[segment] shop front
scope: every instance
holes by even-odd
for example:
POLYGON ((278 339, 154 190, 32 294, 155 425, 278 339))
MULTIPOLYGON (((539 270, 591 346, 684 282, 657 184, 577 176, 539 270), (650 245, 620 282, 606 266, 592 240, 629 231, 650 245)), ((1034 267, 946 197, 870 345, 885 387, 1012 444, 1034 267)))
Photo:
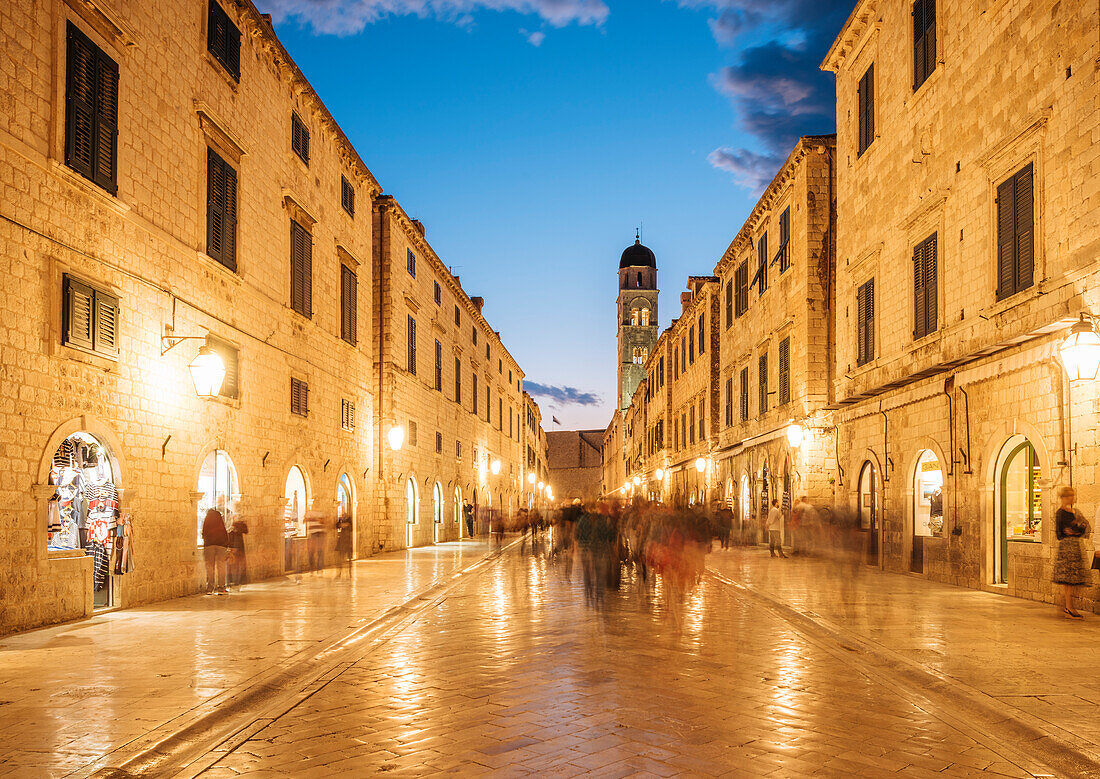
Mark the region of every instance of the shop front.
POLYGON ((284 570, 288 572, 299 572, 305 567, 307 558, 306 540, 306 513, 309 506, 308 484, 303 470, 298 465, 293 465, 289 468, 284 484, 284 570))
POLYGON ((50 464, 49 483, 54 488, 47 504, 47 553, 52 559, 80 553, 92 559, 92 604, 94 611, 116 606, 116 579, 133 569, 132 525, 128 515, 121 512, 116 461, 103 441, 88 432, 76 432, 67 436, 53 453, 50 464))

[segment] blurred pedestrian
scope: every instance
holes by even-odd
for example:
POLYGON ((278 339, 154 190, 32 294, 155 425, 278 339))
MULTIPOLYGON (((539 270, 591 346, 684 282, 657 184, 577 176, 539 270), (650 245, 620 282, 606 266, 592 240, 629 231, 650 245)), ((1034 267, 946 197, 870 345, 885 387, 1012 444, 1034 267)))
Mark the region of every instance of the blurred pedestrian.
POLYGON ((1058 546, 1053 570, 1052 581, 1062 586, 1063 601, 1061 609, 1066 618, 1083 619, 1082 615, 1074 608, 1073 599, 1090 580, 1090 571, 1085 562, 1082 539, 1089 534, 1089 524, 1080 511, 1075 508, 1076 490, 1071 486, 1063 486, 1058 493, 1060 507, 1057 512, 1055 529, 1058 546))
POLYGON ((467 531, 467 536, 472 538, 474 535, 474 510, 472 505, 468 502, 466 502, 463 507, 463 516, 467 531))
POLYGON ((776 557, 787 558, 782 547, 782 538, 783 518, 782 513, 779 508, 779 503, 778 499, 773 499, 767 515, 766 526, 769 539, 769 549, 771 557, 776 557))
POLYGON ((352 521, 348 513, 341 513, 336 522, 336 539, 335 550, 339 567, 336 575, 338 579, 342 575, 345 565, 350 579, 352 572, 352 559, 353 555, 352 536, 352 521))
POLYGON ((808 515, 812 507, 808 502, 807 496, 802 495, 792 508, 790 521, 788 525, 792 555, 799 554, 805 554, 808 550, 808 515))
POLYGON ((223 515, 217 509, 211 508, 206 513, 202 527, 203 553, 206 570, 206 594, 226 594, 226 549, 229 543, 228 535, 223 515))
POLYGON ((306 516, 307 543, 308 553, 308 565, 310 571, 322 571, 324 567, 324 551, 326 538, 324 520, 319 511, 309 511, 306 516))
POLYGON ((728 549, 730 544, 730 538, 733 527, 733 511, 726 505, 721 505, 716 512, 716 522, 720 543, 721 549, 728 549))
POLYGON ((235 520, 227 534, 228 541, 227 562, 227 584, 240 589, 247 581, 247 568, 245 544, 245 536, 249 531, 248 525, 242 520, 235 520))

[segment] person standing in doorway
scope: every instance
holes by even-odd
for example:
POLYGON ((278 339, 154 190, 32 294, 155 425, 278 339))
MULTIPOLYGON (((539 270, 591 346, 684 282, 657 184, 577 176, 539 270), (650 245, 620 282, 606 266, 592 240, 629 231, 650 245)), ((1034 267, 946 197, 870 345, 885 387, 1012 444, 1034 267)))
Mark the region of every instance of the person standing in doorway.
POLYGON ((1082 539, 1089 534, 1089 526, 1087 521, 1079 511, 1075 509, 1076 491, 1073 486, 1064 486, 1058 491, 1060 506, 1056 514, 1056 536, 1058 543, 1052 578, 1053 583, 1061 585, 1063 597, 1061 611, 1066 618, 1081 619, 1084 617, 1074 608, 1074 598, 1090 580, 1090 571, 1085 562, 1082 539))
POLYGON ((206 570, 206 594, 226 594, 226 549, 229 544, 228 534, 223 516, 217 509, 211 508, 206 513, 202 527, 203 553, 206 570))
POLYGON ((769 540, 769 549, 771 557, 787 558, 783 550, 781 537, 783 521, 782 513, 779 508, 779 503, 778 499, 773 499, 767 517, 766 524, 769 540))
POLYGON ((336 542, 335 549, 339 566, 336 576, 340 578, 346 564, 347 571, 350 579, 352 572, 352 558, 353 554, 352 539, 352 520, 346 513, 342 513, 336 520, 336 542))
POLYGON ((467 536, 472 538, 474 535, 474 512, 472 504, 468 502, 463 505, 463 516, 467 531, 467 536))

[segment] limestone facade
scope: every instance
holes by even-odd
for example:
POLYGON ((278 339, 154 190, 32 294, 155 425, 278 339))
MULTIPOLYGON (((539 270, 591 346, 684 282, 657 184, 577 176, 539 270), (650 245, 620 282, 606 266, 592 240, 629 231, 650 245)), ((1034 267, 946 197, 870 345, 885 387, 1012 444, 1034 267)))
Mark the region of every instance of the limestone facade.
POLYGON ((553 431, 546 433, 549 477, 558 500, 565 505, 576 499, 588 504, 601 496, 603 430, 575 430, 571 431, 553 431))
POLYGON ((1080 507, 1091 521, 1097 506, 1097 381, 1068 381, 1056 349, 1078 316, 1100 311, 1100 87, 1097 80, 1099 7, 1040 0, 990 4, 979 14, 961 0, 920 3, 925 25, 914 24, 913 3, 903 0, 863 0, 856 7, 821 67, 837 74, 837 239, 835 372, 832 379, 843 478, 838 481, 837 500, 859 511, 881 554, 872 547, 870 562, 954 584, 1050 601, 1057 485, 1076 483, 1080 507))
MULTIPOLYGON (((5 110, 0 118, 0 221, 7 285, 0 309, 0 448, 6 459, 0 486, 9 513, 1 531, 0 633, 87 616, 97 607, 125 607, 197 592, 206 584, 197 518, 214 497, 229 518, 247 521, 248 564, 253 580, 280 574, 295 562, 305 523, 286 521, 288 477, 293 475, 301 512, 311 508, 330 520, 341 509, 353 515, 355 554, 364 555, 405 536, 377 490, 378 450, 373 201, 382 189, 279 42, 268 21, 251 3, 188 2, 169 14, 160 6, 120 0, 14 2, 0 7, 5 110), (117 491, 120 514, 133 528, 134 569, 94 592, 92 559, 79 548, 50 550, 51 460, 72 435, 84 433, 117 491), (209 342, 232 369, 220 397, 199 399, 187 366, 209 342)), ((471 425, 446 437, 511 455, 501 474, 521 466, 520 445, 503 441, 494 416, 494 434, 471 425)), ((482 367, 518 411, 521 389, 502 380, 495 361, 508 359, 515 383, 522 376, 502 348, 482 367)))

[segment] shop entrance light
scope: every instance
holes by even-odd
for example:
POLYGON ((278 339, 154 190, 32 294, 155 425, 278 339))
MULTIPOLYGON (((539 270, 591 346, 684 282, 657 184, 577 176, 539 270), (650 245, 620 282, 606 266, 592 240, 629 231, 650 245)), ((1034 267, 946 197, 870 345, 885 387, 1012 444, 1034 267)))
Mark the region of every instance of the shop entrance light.
POLYGON ((387 437, 390 448, 394 451, 398 451, 402 448, 405 438, 405 432, 404 428, 398 425, 392 425, 387 433, 387 437))
POLYGON ((226 374, 226 368, 221 358, 215 350, 209 346, 204 345, 199 350, 198 354, 188 366, 197 395, 201 398, 210 398, 218 396, 226 374))
POLYGON ((805 431, 802 425, 794 423, 788 426, 786 430, 786 435, 788 442, 792 448, 798 448, 801 446, 804 436, 805 431))
POLYGON ((1071 381, 1083 379, 1093 380, 1097 378, 1100 367, 1100 337, 1097 333, 1092 322, 1081 313, 1080 320, 1073 325, 1070 334, 1060 346, 1059 350, 1062 362, 1071 381))

